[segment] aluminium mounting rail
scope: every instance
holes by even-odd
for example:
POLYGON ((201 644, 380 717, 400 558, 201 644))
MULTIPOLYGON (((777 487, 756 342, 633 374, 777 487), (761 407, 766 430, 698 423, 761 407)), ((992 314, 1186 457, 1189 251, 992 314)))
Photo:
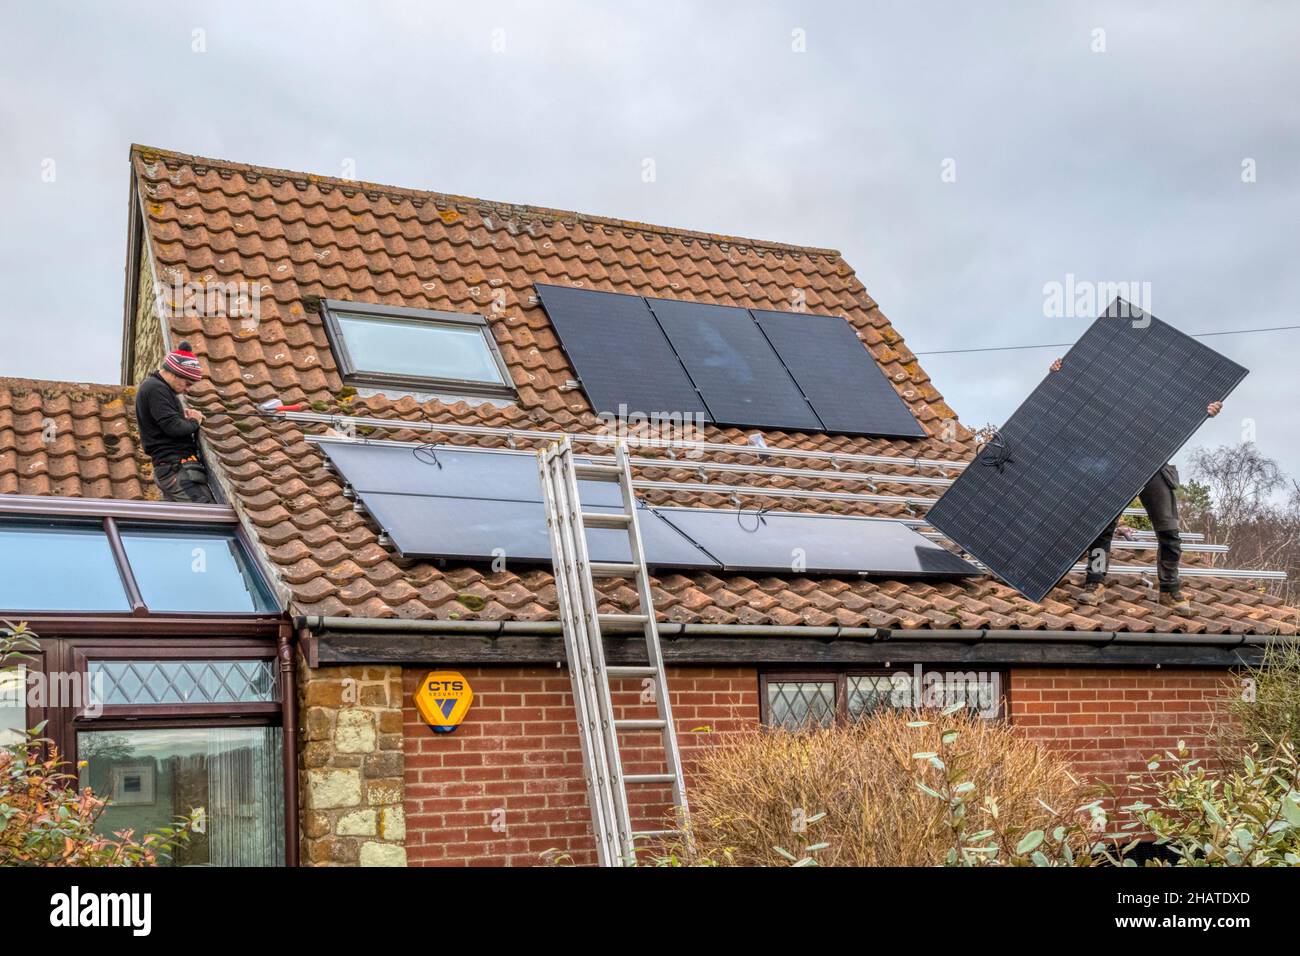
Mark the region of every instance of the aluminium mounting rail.
MULTIPOLYGON (((711 493, 736 498, 740 496, 854 502, 903 506, 914 514, 934 504, 939 499, 923 496, 899 495, 852 492, 823 491, 814 489, 722 484, 708 482, 658 481, 637 479, 632 482, 635 489, 664 491, 672 493, 711 493)), ((306 435, 309 443, 348 442, 362 444, 415 447, 420 443, 398 441, 306 435)), ((712 469, 710 463, 691 462, 655 463, 658 468, 682 468, 687 470, 712 469)), ((804 475, 814 478, 836 478, 838 471, 822 469, 809 469, 804 475)), ((502 454, 530 454, 522 450, 464 448, 502 454)), ((1146 515, 1143 508, 1125 508, 1123 514, 1133 516, 1146 515)), ((767 466, 755 465, 746 469, 755 473, 764 473, 769 470, 767 466)), ((609 462, 609 456, 584 456, 595 462, 609 462)), ((638 459, 629 458, 630 465, 641 467, 638 459)), ((559 440, 568 440, 573 436, 557 433, 559 440)))
MULTIPOLYGON (((632 479, 632 490, 652 490, 706 492, 719 494, 760 496, 900 503, 913 507, 930 500, 897 496, 813 491, 806 489, 783 489, 632 479)), ((1190 576, 1267 580, 1286 580, 1286 572, 1212 567, 1183 567, 1182 572, 1190 576)), ((304 435, 309 444, 357 444, 417 448, 421 443, 337 436, 304 435)), ((947 539, 944 535, 931 529, 922 517, 855 516, 864 520, 893 521, 921 531, 924 536, 933 539, 947 539)), ((1112 546, 1119 550, 1149 550, 1156 545, 1154 532, 1137 530, 1132 541, 1116 540, 1112 546)), ((539 453, 513 449, 471 447, 466 449, 491 454, 519 456, 539 453)), ((1186 551, 1227 553, 1230 549, 1227 545, 1187 544, 1186 551)), ((1155 568, 1114 564, 1111 570, 1117 573, 1150 574, 1155 568)), ((615 456, 583 456, 593 465, 610 465, 619 461, 615 456)), ((1203 542, 1205 536, 1200 533, 1185 532, 1180 535, 1184 542, 1203 542)), ((816 469, 808 471, 810 475, 829 477, 837 472, 816 469)), ((623 450, 623 458, 630 469, 639 462, 623 450)), ((1125 514, 1143 514, 1143 509, 1125 509, 1125 514)), ((345 482, 344 497, 353 497, 345 482)), ((355 510, 365 511, 359 500, 354 506, 355 510)), ((1077 564, 1072 570, 1079 570, 1082 566, 1077 564)))
MULTIPOLYGON (((758 457, 811 459, 837 463, 895 465, 943 471, 962 471, 968 464, 964 461, 826 451, 761 445, 648 438, 639 436, 557 431, 402 420, 301 411, 270 412, 262 417, 295 422, 393 430, 410 430, 450 434, 462 434, 546 442, 554 442, 567 438, 578 444, 616 445, 621 442, 633 443, 640 448, 661 448, 670 452, 746 454, 758 457)), ((695 459, 687 458, 692 465, 695 459)))
POLYGON ((691 840, 685 786, 655 614, 649 574, 644 553, 626 446, 617 444, 613 463, 575 463, 571 441, 566 437, 537 455, 552 550, 555 581, 599 863, 603 866, 634 866, 638 838, 681 837, 689 853, 691 840), (627 785, 670 785, 678 828, 636 832, 631 823, 627 785), (629 774, 623 771, 620 733, 659 730, 663 747, 666 772, 629 774), (603 626, 640 625, 645 640, 648 664, 640 666, 606 666, 602 632, 603 626), (611 682, 640 678, 643 691, 653 697, 657 716, 652 719, 619 718, 614 711, 611 682), (594 582, 595 575, 633 580, 639 603, 638 613, 600 613, 594 582), (592 562, 585 537, 589 528, 624 530, 628 538, 631 562, 592 562), (620 489, 622 512, 609 513, 584 512, 579 495, 578 480, 614 482, 620 489))

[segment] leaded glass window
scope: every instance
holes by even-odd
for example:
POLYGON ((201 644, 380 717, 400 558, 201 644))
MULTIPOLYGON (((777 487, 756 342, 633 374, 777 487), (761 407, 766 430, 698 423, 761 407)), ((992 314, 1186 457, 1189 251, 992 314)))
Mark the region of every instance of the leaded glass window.
POLYGON ((182 704, 207 704, 275 702, 278 698, 273 659, 222 660, 171 659, 167 660, 93 660, 88 664, 92 687, 104 706, 156 706, 182 704))
POLYGON ((770 725, 792 730, 813 726, 829 726, 835 720, 835 682, 831 680, 768 680, 767 685, 768 721, 770 725))
POLYGON ((856 675, 847 677, 847 705, 849 718, 858 719, 880 710, 894 706, 891 696, 894 689, 892 677, 884 675, 856 675))

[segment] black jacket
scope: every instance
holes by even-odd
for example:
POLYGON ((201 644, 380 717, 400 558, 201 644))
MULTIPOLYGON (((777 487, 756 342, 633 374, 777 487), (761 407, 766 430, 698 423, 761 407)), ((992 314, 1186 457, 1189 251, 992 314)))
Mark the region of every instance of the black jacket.
POLYGON ((199 452, 198 437, 199 423, 186 418, 178 395, 156 370, 142 382, 137 391, 135 407, 143 448, 155 463, 164 462, 172 463, 199 452))

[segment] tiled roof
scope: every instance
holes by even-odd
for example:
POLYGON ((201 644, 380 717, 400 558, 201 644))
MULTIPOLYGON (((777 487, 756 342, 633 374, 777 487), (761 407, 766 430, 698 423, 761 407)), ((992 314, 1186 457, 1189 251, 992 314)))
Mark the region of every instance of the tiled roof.
POLYGON ((155 499, 160 496, 151 479, 151 465, 141 449, 133 411, 134 387, 0 378, 0 494, 44 495, 132 500, 155 499))
MULTIPOLYGON (((554 583, 546 570, 487 570, 402 560, 379 543, 376 529, 356 511, 304 432, 320 428, 239 414, 267 397, 309 402, 316 410, 408 421, 434 421, 541 429, 595 430, 597 423, 582 392, 564 387, 575 376, 533 292, 539 282, 786 311, 800 298, 810 311, 846 315, 930 436, 918 442, 766 431, 767 445, 946 459, 968 459, 974 450, 970 432, 942 424, 956 417, 839 253, 247 166, 135 146, 131 156, 158 282, 248 282, 260 285, 260 321, 248 329, 238 319, 171 317, 172 342, 188 338, 210 371, 210 385, 193 393, 199 405, 222 403, 235 414, 205 425, 205 437, 299 613, 364 617, 537 620, 555 617, 554 583), (518 405, 456 403, 352 394, 339 377, 315 303, 332 298, 485 314, 519 391, 518 405)), ((1077 580, 1057 589, 1039 606, 986 577, 946 583, 665 573, 656 580, 656 607, 664 619, 685 622, 921 628, 992 628, 1295 633, 1295 612, 1249 582, 1210 578, 1185 580, 1197 614, 1188 621, 1167 614, 1138 579, 1117 577, 1105 606, 1077 613, 1077 580)), ((897 515, 898 507, 812 501, 798 508, 897 515)), ((907 482, 911 470, 900 465, 876 469, 899 475, 881 493, 933 494, 907 482)), ((629 607, 635 595, 624 583, 612 583, 603 591, 612 607, 629 607)), ((805 478, 752 477, 747 484, 838 486, 805 478)), ((649 498, 728 508, 723 495, 649 498)), ((744 442, 742 431, 708 427, 706 440, 744 442)), ((695 480, 692 471, 666 470, 645 476, 695 480)), ((460 437, 457 442, 500 446, 502 439, 460 437)), ((418 439, 421 433, 384 430, 383 438, 418 439)), ((789 458, 772 464, 809 465, 789 458)))

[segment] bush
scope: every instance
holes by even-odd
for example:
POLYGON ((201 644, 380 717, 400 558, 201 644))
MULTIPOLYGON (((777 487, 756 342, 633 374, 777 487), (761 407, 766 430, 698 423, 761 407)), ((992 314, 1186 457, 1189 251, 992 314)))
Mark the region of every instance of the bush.
POLYGON ((1151 758, 1148 777, 1136 782, 1143 795, 1127 808, 1137 817, 1137 824, 1157 837, 1156 842, 1169 850, 1179 866, 1300 866, 1300 760, 1290 741, 1265 739, 1263 745, 1254 744, 1227 769, 1208 770, 1199 759, 1191 759, 1181 740, 1177 751, 1151 758))
POLYGON ((1274 641, 1267 645, 1261 663, 1242 675, 1239 684, 1239 692, 1227 698, 1216 727, 1216 741, 1221 758, 1231 763, 1239 762, 1242 753, 1256 747, 1262 752, 1282 741, 1300 742, 1300 647, 1289 641, 1274 641))
POLYGON ((920 866, 945 864, 955 843, 947 804, 934 796, 948 787, 948 768, 955 767, 972 787, 959 796, 968 804, 968 794, 977 794, 982 814, 992 802, 1003 832, 1019 834, 1059 827, 1063 819, 1076 816, 1091 795, 1058 755, 1019 735, 1005 724, 952 713, 918 718, 915 713, 883 711, 859 723, 795 732, 773 730, 741 735, 706 753, 696 766, 690 798, 696 857, 715 865, 755 865, 920 866))
POLYGON ((136 839, 130 829, 108 836, 95 832, 95 824, 107 803, 86 788, 77 790, 75 778, 59 769, 65 763, 49 743, 32 736, 25 742, 0 749, 0 866, 153 866, 189 835, 188 821, 136 839), (47 748, 49 757, 41 756, 47 748))

